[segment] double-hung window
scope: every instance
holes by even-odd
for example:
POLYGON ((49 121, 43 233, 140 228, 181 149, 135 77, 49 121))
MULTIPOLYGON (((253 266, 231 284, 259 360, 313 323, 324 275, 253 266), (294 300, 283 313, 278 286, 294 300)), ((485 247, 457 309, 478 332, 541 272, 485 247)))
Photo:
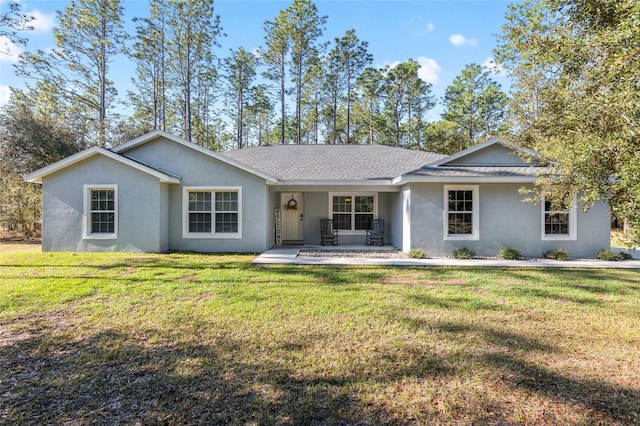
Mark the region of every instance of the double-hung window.
POLYGON ((118 227, 117 194, 117 185, 84 185, 84 239, 116 239, 118 227))
POLYGON ((444 190, 444 217, 445 239, 472 240, 477 240, 479 236, 478 186, 445 185, 444 190))
POLYGON ((185 187, 183 198, 183 234, 185 238, 241 238, 241 189, 237 187, 223 187, 219 188, 205 187, 185 187))
POLYGON ((549 200, 545 200, 542 204, 542 224, 543 222, 542 237, 543 240, 576 240, 576 207, 569 207, 562 203, 555 203, 549 200))
POLYGON ((371 229, 372 220, 376 214, 377 204, 377 198, 375 193, 332 193, 329 200, 330 206, 330 216, 333 220, 334 229, 345 231, 351 231, 358 233, 371 229))

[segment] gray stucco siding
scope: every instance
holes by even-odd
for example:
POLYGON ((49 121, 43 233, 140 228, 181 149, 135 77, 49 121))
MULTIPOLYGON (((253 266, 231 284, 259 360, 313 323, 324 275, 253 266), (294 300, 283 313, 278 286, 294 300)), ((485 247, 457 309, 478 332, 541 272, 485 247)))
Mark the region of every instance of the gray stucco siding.
POLYGON ((402 192, 389 193, 389 238, 387 238, 388 243, 398 248, 402 248, 402 235, 404 227, 403 220, 402 197, 402 192))
POLYGON ((181 185, 171 185, 169 191, 168 230, 168 245, 170 250, 178 250, 202 252, 256 252, 263 251, 272 245, 272 239, 268 238, 269 221, 267 209, 269 205, 268 188, 264 179, 190 148, 163 138, 158 138, 126 152, 125 155, 159 167, 181 177, 181 185), (185 238, 183 234, 183 198, 185 194, 185 187, 222 188, 241 188, 241 238, 222 238, 207 236, 200 238, 185 238))
POLYGON ((454 249, 462 246, 474 249, 479 256, 495 256, 501 247, 516 247, 525 257, 541 257, 545 251, 558 248, 566 249, 573 258, 592 258, 601 249, 609 246, 609 215, 606 203, 596 203, 587 214, 578 206, 572 219, 577 221, 576 240, 565 240, 549 241, 543 239, 543 218, 541 205, 522 201, 525 197, 518 192, 522 184, 478 184, 479 210, 474 213, 479 215, 478 238, 474 240, 452 240, 445 237, 445 217, 444 184, 411 184, 411 238, 410 247, 403 247, 404 251, 410 248, 422 248, 429 254, 435 256, 450 256, 454 249))
POLYGON ((522 158, 518 156, 515 152, 501 145, 496 144, 465 156, 450 162, 447 164, 456 165, 494 165, 498 164, 519 165, 526 165, 522 158))
POLYGON ((163 231, 159 228, 161 212, 167 210, 166 200, 162 195, 163 191, 162 184, 154 177, 104 156, 94 156, 74 165, 74 167, 51 174, 43 179, 43 224, 42 247, 43 251, 113 251, 158 252, 167 250, 161 243, 163 231), (105 239, 85 238, 83 232, 85 185, 117 185, 117 239, 105 239))

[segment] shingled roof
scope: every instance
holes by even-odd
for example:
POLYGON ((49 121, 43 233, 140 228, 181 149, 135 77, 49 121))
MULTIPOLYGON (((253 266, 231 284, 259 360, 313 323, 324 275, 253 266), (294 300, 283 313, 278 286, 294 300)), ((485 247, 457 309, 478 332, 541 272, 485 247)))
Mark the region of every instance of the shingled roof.
POLYGON ((273 176, 282 181, 300 182, 343 181, 371 181, 390 180, 446 157, 445 155, 421 151, 411 150, 380 145, 267 145, 222 153, 234 160, 273 176))
POLYGON ((428 165, 412 171, 406 174, 407 176, 438 177, 485 177, 489 176, 496 177, 513 177, 534 178, 548 169, 543 167, 525 166, 430 166, 428 165))

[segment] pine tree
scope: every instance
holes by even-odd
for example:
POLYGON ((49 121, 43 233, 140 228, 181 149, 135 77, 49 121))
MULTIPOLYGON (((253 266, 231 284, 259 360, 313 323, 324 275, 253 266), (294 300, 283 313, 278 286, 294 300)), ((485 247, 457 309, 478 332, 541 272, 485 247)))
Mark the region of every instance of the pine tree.
MULTIPOLYGON (((169 0, 168 3, 171 13, 167 21, 167 44, 170 74, 168 78, 175 98, 175 103, 180 119, 180 133, 184 139, 205 145, 206 141, 194 139, 194 120, 199 121, 202 126, 207 127, 209 106, 212 102, 211 95, 217 77, 215 59, 212 48, 216 45, 221 29, 219 16, 214 16, 213 0, 194 0, 187 2, 179 0, 169 0)), ((203 135, 200 131, 201 140, 203 135)))
POLYGON ((327 17, 318 15, 317 7, 309 0, 294 0, 285 12, 288 33, 291 45, 291 62, 290 66, 292 78, 294 85, 295 113, 295 143, 301 143, 302 137, 302 101, 305 83, 307 75, 317 61, 319 53, 325 47, 317 42, 323 33, 327 17))
POLYGON ((507 112, 507 97, 496 82, 491 79, 487 69, 477 64, 473 63, 467 65, 446 89, 443 103, 445 108, 443 119, 457 124, 466 135, 469 143, 464 148, 497 135, 500 131, 505 121, 507 112))
POLYGON ((236 50, 231 52, 231 56, 224 60, 224 66, 228 87, 226 100, 232 104, 231 115, 235 120, 237 146, 238 150, 244 147, 243 138, 246 129, 245 114, 245 110, 248 103, 251 86, 256 74, 256 59, 251 53, 241 47, 236 50))
POLYGON ((72 0, 69 6, 63 11, 58 13, 59 26, 53 30, 57 47, 48 52, 39 50, 35 53, 24 53, 16 69, 19 76, 47 82, 55 90, 57 95, 65 99, 70 112, 83 117, 88 122, 96 122, 96 143, 101 146, 107 146, 107 115, 117 93, 112 81, 108 79, 109 65, 115 56, 123 51, 123 42, 126 37, 122 21, 122 8, 119 0, 72 0))
POLYGON ((150 18, 133 18, 136 23, 136 41, 133 47, 132 57, 136 63, 136 76, 134 83, 137 89, 137 93, 129 93, 129 98, 135 109, 134 116, 139 120, 155 129, 168 130, 170 113, 168 87, 168 69, 169 65, 167 47, 167 18, 169 11, 167 0, 150 0, 150 18))
POLYGON ((421 80, 418 74, 419 64, 412 59, 392 67, 386 67, 382 72, 384 78, 382 88, 385 112, 392 125, 387 129, 392 136, 394 145, 398 147, 406 145, 408 147, 414 143, 412 129, 412 115, 417 110, 423 113, 435 104, 430 93, 431 85, 421 80), (402 143, 404 127, 408 136, 406 143, 402 143))
POLYGON ((264 77, 278 84, 278 90, 280 109, 280 143, 285 144, 286 98, 286 71, 287 57, 290 47, 287 25, 287 18, 284 11, 281 11, 277 17, 272 21, 266 21, 264 25, 266 48, 260 51, 260 58, 262 62, 267 68, 263 73, 264 77))
POLYGON ((346 144, 351 143, 351 107, 354 89, 357 79, 364 68, 372 62, 372 55, 367 52, 368 43, 358 39, 353 29, 352 29, 347 31, 343 37, 335 40, 335 45, 331 56, 337 59, 340 64, 341 77, 345 92, 344 97, 346 104, 346 144))
POLYGON ((365 112, 368 131, 368 135, 367 140, 370 145, 376 142, 375 131, 375 120, 379 113, 382 99, 382 93, 383 77, 380 71, 373 67, 366 67, 360 75, 356 83, 356 89, 359 94, 359 101, 362 106, 362 110, 365 112))

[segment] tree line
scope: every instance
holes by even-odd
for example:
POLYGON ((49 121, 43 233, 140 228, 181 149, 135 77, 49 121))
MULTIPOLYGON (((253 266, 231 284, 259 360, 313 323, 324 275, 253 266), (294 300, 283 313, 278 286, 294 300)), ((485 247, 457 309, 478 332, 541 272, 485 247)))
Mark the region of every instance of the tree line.
POLYGON ((170 131, 190 141, 215 150, 273 143, 378 143, 410 148, 438 150, 456 150, 502 131, 506 115, 506 96, 489 76, 488 70, 471 63, 448 90, 443 103, 446 109, 446 124, 430 125, 425 115, 436 103, 430 85, 418 77, 419 65, 410 59, 395 66, 376 69, 366 41, 360 40, 353 28, 330 41, 325 40, 325 27, 328 17, 319 15, 316 5, 310 0, 296 0, 264 24, 264 45, 253 53, 242 47, 230 50, 227 57, 215 57, 216 48, 221 47, 223 32, 220 16, 214 14, 213 0, 149 0, 149 16, 133 18, 136 32, 129 34, 124 31, 122 0, 72 0, 67 8, 57 12, 59 25, 54 29, 56 49, 23 53, 15 72, 32 83, 19 101, 16 88, 9 110, 22 101, 56 113, 79 134, 82 144, 115 145, 135 135, 154 129, 170 131), (110 76, 114 58, 125 53, 135 65, 134 89, 121 100, 110 76), (456 144, 441 143, 444 135, 456 144), (116 110, 131 111, 127 116, 116 110))

